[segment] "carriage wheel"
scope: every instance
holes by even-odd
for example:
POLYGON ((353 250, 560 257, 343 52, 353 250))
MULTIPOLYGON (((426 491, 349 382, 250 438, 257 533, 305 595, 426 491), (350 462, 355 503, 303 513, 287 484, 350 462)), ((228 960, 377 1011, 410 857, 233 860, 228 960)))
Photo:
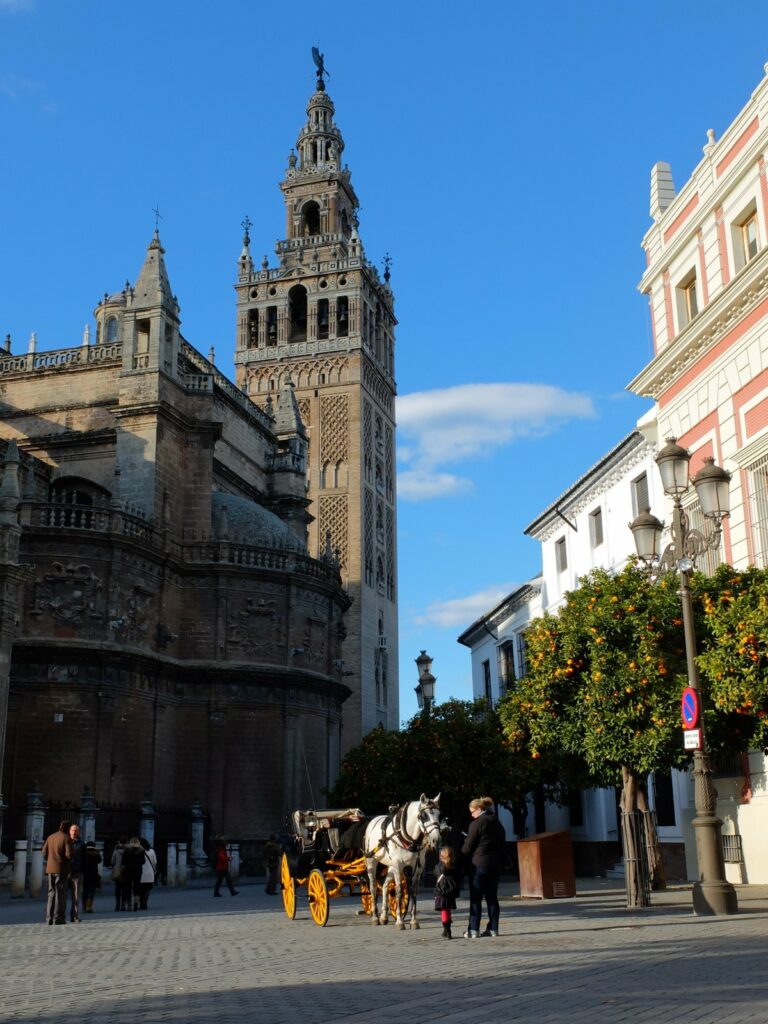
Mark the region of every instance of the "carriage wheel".
MULTIPOLYGON (((397 920, 398 914, 398 898, 395 884, 393 880, 388 887, 386 896, 389 910, 393 918, 397 920)), ((402 891, 399 899, 400 917, 405 917, 409 903, 409 890, 407 878, 402 878, 402 891)))
POLYGON ((284 853, 281 860, 281 869, 280 876, 282 896, 286 914, 291 919, 295 919, 296 913, 296 884, 290 868, 287 855, 284 853))
POLYGON ((327 924, 329 913, 329 898, 327 884, 321 871, 315 868, 310 873, 307 886, 310 912, 314 921, 318 926, 323 927, 327 924))
POLYGON ((366 882, 361 882, 360 890, 360 894, 363 911, 367 916, 372 916, 373 912, 373 900, 370 891, 366 882))

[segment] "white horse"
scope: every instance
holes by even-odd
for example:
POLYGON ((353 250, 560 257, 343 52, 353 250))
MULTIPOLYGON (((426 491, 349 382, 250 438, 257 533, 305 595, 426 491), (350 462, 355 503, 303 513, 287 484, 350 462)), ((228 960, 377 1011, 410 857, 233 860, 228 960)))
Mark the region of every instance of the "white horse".
POLYGON ((423 793, 419 799, 402 805, 393 814, 374 817, 365 830, 364 850, 372 903, 373 924, 386 924, 388 919, 388 892, 390 879, 394 880, 397 907, 396 928, 405 929, 402 906, 403 880, 409 876, 409 901, 411 908, 411 929, 418 929, 416 896, 420 877, 423 870, 423 855, 425 846, 436 848, 440 842, 439 793, 432 801, 423 793), (382 889, 382 906, 379 914, 376 881, 377 868, 379 863, 389 868, 382 889))

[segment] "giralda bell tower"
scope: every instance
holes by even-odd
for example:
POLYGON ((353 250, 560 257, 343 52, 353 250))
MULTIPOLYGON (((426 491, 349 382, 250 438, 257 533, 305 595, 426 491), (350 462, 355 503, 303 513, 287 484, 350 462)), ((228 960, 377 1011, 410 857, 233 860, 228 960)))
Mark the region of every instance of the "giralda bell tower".
POLYGON ((237 381, 257 404, 268 405, 284 383, 291 380, 309 443, 307 495, 310 502, 309 551, 318 556, 331 547, 340 559, 342 578, 353 600, 345 619, 347 632, 338 676, 353 691, 343 707, 342 750, 348 749, 379 722, 390 729, 399 726, 395 456, 394 302, 387 259, 383 277, 367 259, 358 232, 358 202, 348 167, 341 162, 345 143, 334 121, 335 106, 326 92, 322 61, 319 57, 316 90, 309 99, 307 115, 280 186, 286 207, 285 239, 276 244, 277 267, 270 267, 266 258, 256 270, 250 254, 250 223, 246 218, 243 250, 238 263, 236 367, 237 381))

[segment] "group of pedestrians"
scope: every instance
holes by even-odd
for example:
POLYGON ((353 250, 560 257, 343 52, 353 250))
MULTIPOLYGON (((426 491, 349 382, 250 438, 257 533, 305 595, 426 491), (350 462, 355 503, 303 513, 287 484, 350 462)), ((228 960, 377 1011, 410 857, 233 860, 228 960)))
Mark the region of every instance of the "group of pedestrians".
POLYGON ((43 846, 42 854, 48 879, 48 892, 46 904, 46 919, 49 926, 66 924, 68 904, 70 922, 75 923, 81 921, 81 905, 85 913, 92 913, 95 893, 99 882, 99 866, 102 857, 92 841, 84 843, 81 838, 79 825, 62 820, 58 830, 47 838, 43 846))
POLYGON ((114 847, 111 860, 112 878, 115 896, 115 911, 131 911, 148 910, 148 903, 150 892, 155 884, 157 872, 157 858, 146 837, 134 837, 128 839, 122 836, 114 847))
POLYGON ((456 901, 461 885, 461 867, 465 868, 468 875, 470 904, 468 926, 462 937, 475 940, 481 936, 498 937, 500 909, 498 897, 498 882, 506 860, 506 834, 494 811, 494 802, 489 796, 471 800, 469 810, 472 820, 461 850, 461 863, 457 863, 453 847, 445 846, 440 850, 438 871, 435 886, 435 909, 440 911, 443 927, 442 938, 451 939, 452 911, 456 909, 456 901), (480 931, 484 900, 487 907, 488 917, 485 929, 480 931))

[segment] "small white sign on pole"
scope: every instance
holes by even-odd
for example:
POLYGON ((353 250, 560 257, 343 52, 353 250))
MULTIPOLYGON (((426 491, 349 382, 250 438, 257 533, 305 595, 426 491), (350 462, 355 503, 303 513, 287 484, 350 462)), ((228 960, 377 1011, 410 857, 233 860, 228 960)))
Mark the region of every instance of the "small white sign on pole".
POLYGON ((696 750, 701 748, 701 728, 684 730, 684 750, 696 750))

